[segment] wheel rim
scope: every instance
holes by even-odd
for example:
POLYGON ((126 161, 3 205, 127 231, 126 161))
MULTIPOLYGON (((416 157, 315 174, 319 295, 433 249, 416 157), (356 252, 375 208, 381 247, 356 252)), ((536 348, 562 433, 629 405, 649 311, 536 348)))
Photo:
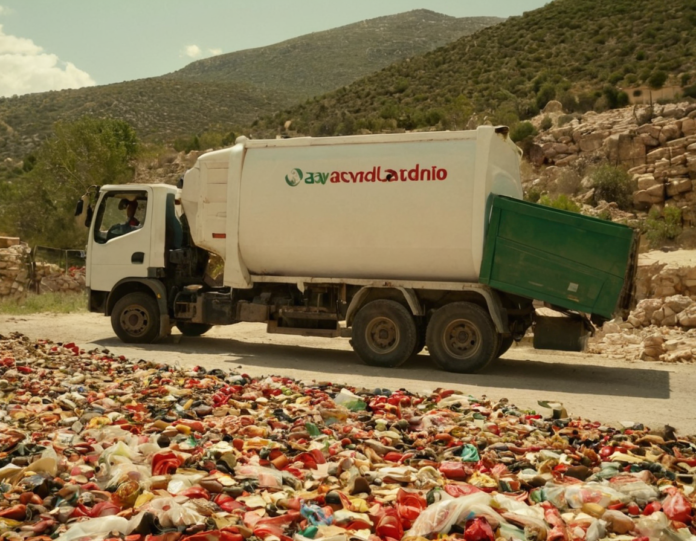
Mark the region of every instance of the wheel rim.
POLYGON ((131 336, 136 337, 141 337, 146 333, 150 325, 150 316, 147 310, 139 305, 136 304, 125 307, 120 316, 120 323, 123 330, 131 336))
POLYGON ((465 319, 458 319, 451 322, 446 328, 444 334, 444 345, 449 355, 459 359, 468 359, 476 355, 481 346, 481 334, 478 328, 471 322, 465 319))
POLYGON ((379 354, 388 354, 395 350, 398 346, 400 338, 400 333, 396 324, 391 320, 385 317, 379 317, 374 319, 367 325, 365 333, 366 342, 372 351, 379 354))

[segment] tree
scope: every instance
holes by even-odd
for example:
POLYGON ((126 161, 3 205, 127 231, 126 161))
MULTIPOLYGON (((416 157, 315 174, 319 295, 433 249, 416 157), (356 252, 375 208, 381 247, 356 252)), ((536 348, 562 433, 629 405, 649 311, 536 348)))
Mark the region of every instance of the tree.
POLYGON ((648 83, 652 89, 659 89, 663 87, 666 82, 668 78, 668 74, 663 71, 655 71, 649 76, 648 83))
POLYGON ((127 122, 119 120, 84 117, 76 121, 55 123, 52 135, 42 146, 36 154, 36 160, 32 169, 17 180, 3 185, 0 194, 0 229, 12 232, 32 244, 39 243, 58 248, 73 248, 83 246, 85 239, 85 229, 75 227, 73 217, 76 201, 93 185, 118 184, 132 180, 134 172, 131 164, 138 151, 138 140, 134 130, 127 122))
POLYGON ((555 99, 556 95, 556 88, 554 84, 550 83, 544 83, 541 87, 537 94, 536 99, 536 104, 540 110, 544 108, 549 101, 555 99))

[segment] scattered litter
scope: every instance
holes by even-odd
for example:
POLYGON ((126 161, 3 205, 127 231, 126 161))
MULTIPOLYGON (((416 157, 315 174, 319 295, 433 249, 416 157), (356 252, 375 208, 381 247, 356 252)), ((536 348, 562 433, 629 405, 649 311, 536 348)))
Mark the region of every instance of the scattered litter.
POLYGON ((347 388, 327 382, 301 382, 278 376, 257 378, 218 369, 184 368, 127 359, 104 350, 84 351, 74 344, 58 344, 14 335, 0 338, 0 540, 251 541, 357 541, 447 539, 472 541, 519 540, 583 541, 649 539, 696 541, 694 523, 696 437, 677 437, 672 429, 653 432, 634 421, 617 428, 568 416, 561 403, 542 402, 545 414, 518 408, 504 399, 496 403, 438 388, 422 396, 399 390, 347 388))

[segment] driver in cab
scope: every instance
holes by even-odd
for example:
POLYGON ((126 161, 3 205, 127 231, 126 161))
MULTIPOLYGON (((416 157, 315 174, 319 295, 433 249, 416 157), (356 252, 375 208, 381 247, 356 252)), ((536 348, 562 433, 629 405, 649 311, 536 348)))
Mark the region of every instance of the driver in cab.
POLYGON ((131 201, 124 199, 120 202, 119 206, 122 211, 125 206, 127 216, 127 220, 124 226, 129 226, 133 228, 140 226, 140 222, 135 216, 138 209, 138 201, 136 200, 131 201))
POLYGON ((138 201, 136 200, 121 199, 118 204, 118 209, 126 212, 126 218, 125 222, 115 224, 108 229, 105 240, 106 241, 116 238, 131 232, 137 229, 141 226, 141 222, 135 216, 138 210, 138 201))

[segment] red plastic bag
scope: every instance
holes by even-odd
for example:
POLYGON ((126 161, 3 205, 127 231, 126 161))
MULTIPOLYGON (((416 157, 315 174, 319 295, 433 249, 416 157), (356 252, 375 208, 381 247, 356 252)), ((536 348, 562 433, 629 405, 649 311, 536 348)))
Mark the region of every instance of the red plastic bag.
POLYGON ((480 517, 478 517, 468 522, 464 534, 464 539, 467 541, 495 541, 495 536, 491 527, 485 519, 480 517))
POLYGON ((178 468, 183 462, 183 460, 173 452, 165 452, 154 455, 152 462, 152 473, 154 476, 171 474, 175 473, 178 468))
POLYGON ((404 491, 403 489, 400 489, 397 495, 396 510, 398 515, 401 520, 402 526, 406 529, 410 528, 413 522, 427 506, 427 502, 418 494, 404 491))
POLYGON ((482 492, 479 488, 469 484, 447 484, 444 488, 445 492, 451 496, 455 498, 459 497, 464 496, 478 492, 482 492))
POLYGON ((465 465, 459 462, 441 462, 439 469, 440 473, 449 479, 454 479, 463 480, 467 478, 471 473, 465 465))
POLYGON ((375 533, 382 539, 389 538, 399 540, 403 538, 404 531, 401 522, 396 514, 396 510, 392 508, 387 511, 380 519, 375 529, 375 533))
POLYGON ((209 492, 201 487, 195 486, 186 489, 178 493, 178 496, 182 496, 186 497, 190 499, 201 499, 210 500, 210 496, 209 492))
POLYGON ((687 524, 691 523, 692 517, 692 507, 688 499, 684 495, 683 493, 676 489, 668 489, 667 491, 669 494, 662 504, 663 510, 669 519, 687 524))

